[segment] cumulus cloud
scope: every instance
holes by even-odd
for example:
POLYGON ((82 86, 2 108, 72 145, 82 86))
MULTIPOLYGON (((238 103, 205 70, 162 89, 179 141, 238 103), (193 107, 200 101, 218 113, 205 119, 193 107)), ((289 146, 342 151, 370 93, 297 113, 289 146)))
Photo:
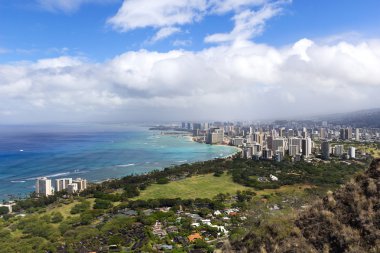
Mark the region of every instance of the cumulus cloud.
POLYGON ((126 0, 118 11, 116 15, 110 18, 107 22, 120 31, 127 31, 139 28, 152 27, 160 28, 161 27, 170 27, 178 25, 189 24, 202 18, 203 14, 207 7, 206 0, 162 0, 158 1, 144 0, 126 0))
POLYGON ((245 10, 235 15, 233 18, 235 25, 232 31, 228 33, 221 33, 210 35, 205 38, 205 42, 211 42, 216 43, 233 41, 238 40, 245 40, 250 39, 255 36, 259 35, 263 32, 265 23, 266 21, 276 15, 281 11, 281 7, 277 4, 269 4, 262 7, 259 11, 245 10))
POLYGON ((354 44, 343 42, 332 44, 321 44, 307 39, 303 39, 285 48, 278 48, 246 41, 213 47, 196 52, 181 50, 175 50, 164 53, 143 50, 126 52, 106 62, 96 63, 82 58, 64 57, 28 62, 0 65, 0 118, 7 121, 20 119, 27 120, 47 119, 56 120, 82 120, 86 119, 121 120, 173 120, 192 119, 196 120, 213 119, 246 119, 284 117, 295 115, 336 111, 347 111, 353 109, 380 106, 377 94, 380 87, 380 41, 370 40, 354 44))
POLYGON ((248 39, 260 34, 263 30, 266 21, 281 12, 283 4, 292 2, 289 0, 279 0, 275 1, 263 0, 162 0, 153 2, 150 0, 126 0, 116 14, 106 22, 116 29, 123 32, 141 28, 152 27, 159 30, 151 41, 155 41, 155 38, 163 39, 177 32, 180 26, 193 23, 202 20, 205 16, 212 15, 223 15, 230 12, 234 13, 233 21, 235 22, 235 28, 229 33, 216 34, 209 36, 204 40, 207 42, 221 42, 232 41, 238 39, 248 39))

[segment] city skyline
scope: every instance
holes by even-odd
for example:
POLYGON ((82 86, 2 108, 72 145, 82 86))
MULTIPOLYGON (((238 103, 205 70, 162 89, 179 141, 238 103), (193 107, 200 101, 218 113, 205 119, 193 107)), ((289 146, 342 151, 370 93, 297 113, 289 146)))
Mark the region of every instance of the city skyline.
POLYGON ((64 1, 38 0, 28 2, 0 0, 0 98, 3 102, 0 106, 0 121, 6 123, 123 121, 217 120, 269 119, 343 112, 380 107, 377 95, 380 84, 380 34, 377 28, 380 22, 376 12, 380 4, 373 0, 362 1, 360 5, 355 1, 345 1, 344 5, 336 1, 319 1, 315 3, 293 0, 241 0, 237 1, 193 0, 173 1, 125 0, 98 0, 64 1))

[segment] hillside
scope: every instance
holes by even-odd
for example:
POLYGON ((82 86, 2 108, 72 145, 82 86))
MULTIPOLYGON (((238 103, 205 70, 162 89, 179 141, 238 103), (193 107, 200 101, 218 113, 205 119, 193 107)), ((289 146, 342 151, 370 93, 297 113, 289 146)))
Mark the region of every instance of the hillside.
MULTIPOLYGON (((319 231, 314 239, 319 244, 327 231, 320 231, 312 226, 317 218, 324 228, 327 222, 311 211, 306 211, 297 219, 297 210, 303 210, 319 196, 323 196, 327 191, 336 189, 359 173, 363 173, 371 160, 354 161, 347 163, 333 160, 327 163, 319 161, 293 163, 287 159, 281 162, 271 161, 258 161, 242 159, 237 156, 232 159, 220 159, 190 164, 184 164, 162 170, 140 175, 129 176, 92 185, 78 195, 69 195, 64 192, 58 192, 52 196, 41 198, 32 197, 17 202, 13 209, 14 213, 3 215, 0 221, 0 252, 49 252, 53 253, 90 252, 178 252, 208 252, 221 251, 224 242, 230 240, 237 251, 258 252, 260 246, 268 252, 285 252, 278 249, 295 249, 299 246, 302 253, 305 248, 318 250, 326 245, 314 245, 309 231, 319 231), (270 175, 276 175, 280 180, 270 180, 270 175)), ((365 225, 373 224, 377 216, 371 216, 375 205, 366 203, 359 190, 354 187, 353 195, 359 199, 361 204, 371 207, 370 215, 361 212, 362 208, 353 207, 339 214, 343 221, 350 220, 351 209, 358 210, 358 221, 364 217, 371 217, 365 225)), ((350 243, 349 239, 353 237, 354 243, 362 240, 360 233, 348 229, 347 236, 341 239, 340 230, 346 226, 334 223, 332 234, 336 233, 337 240, 350 243)), ((358 245, 365 250, 378 238, 371 235, 372 227, 368 227, 363 235, 369 236, 368 245, 358 245)), ((321 201, 318 208, 310 209, 325 214, 324 208, 325 202, 321 201)), ((377 186, 368 182, 371 194, 377 192, 377 186)), ((336 201, 334 208, 348 204, 336 201)), ((331 195, 328 203, 333 202, 331 198, 342 199, 342 197, 331 195)), ((225 252, 231 251, 232 246, 225 245, 225 252)), ((353 197, 347 196, 348 203, 353 197)))
POLYGON ((368 170, 364 173, 357 176, 347 183, 334 193, 330 192, 322 199, 316 201, 311 207, 300 213, 296 219, 290 225, 287 221, 274 223, 263 221, 255 227, 241 240, 232 242, 232 246, 227 243, 224 248, 224 252, 380 252, 380 159, 376 159, 371 164, 368 170))
POLYGON ((377 109, 373 109, 357 111, 348 113, 344 113, 327 115, 318 117, 318 119, 322 120, 326 120, 331 123, 335 124, 348 125, 355 127, 368 127, 379 128, 380 126, 380 110, 378 107, 377 109))

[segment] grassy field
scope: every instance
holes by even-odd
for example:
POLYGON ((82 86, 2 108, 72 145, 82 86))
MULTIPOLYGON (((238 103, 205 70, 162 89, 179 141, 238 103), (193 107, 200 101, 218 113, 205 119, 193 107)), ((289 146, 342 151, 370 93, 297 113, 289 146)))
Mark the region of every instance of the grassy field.
POLYGON ((281 187, 277 189, 268 189, 257 191, 255 191, 257 195, 258 196, 269 195, 275 193, 279 193, 290 194, 288 195, 294 194, 298 192, 302 192, 306 189, 309 188, 313 188, 313 186, 309 185, 298 184, 294 185, 286 185, 281 187))
POLYGON ((211 174, 195 176, 178 181, 172 182, 162 185, 154 184, 150 186, 145 190, 141 192, 140 196, 134 199, 141 199, 145 200, 149 199, 166 198, 180 198, 184 199, 205 198, 211 198, 220 193, 236 193, 236 191, 250 189, 241 185, 237 184, 233 182, 231 177, 225 173, 220 177, 216 177, 211 174))
POLYGON ((375 158, 380 158, 380 150, 379 150, 375 148, 368 148, 367 151, 368 152, 375 158))
MULTIPOLYGON (((46 210, 46 214, 50 214, 53 212, 59 212, 64 216, 62 217, 66 218, 69 216, 79 216, 77 215, 79 214, 75 215, 70 214, 71 209, 77 204, 80 203, 79 201, 75 200, 74 202, 67 204, 60 204, 51 206, 46 210)), ((95 200, 94 198, 90 198, 85 200, 88 201, 91 203, 91 208, 93 205, 95 200)))

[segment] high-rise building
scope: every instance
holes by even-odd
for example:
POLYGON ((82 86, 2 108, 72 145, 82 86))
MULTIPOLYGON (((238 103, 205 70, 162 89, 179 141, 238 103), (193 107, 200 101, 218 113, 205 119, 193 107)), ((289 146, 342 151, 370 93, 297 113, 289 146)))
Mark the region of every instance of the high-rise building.
POLYGON ((350 127, 346 129, 346 134, 347 140, 351 140, 352 138, 352 128, 350 127))
POLYGON ((283 138, 279 138, 277 139, 273 139, 272 142, 272 149, 274 152, 278 151, 282 152, 283 156, 284 154, 284 153, 287 148, 287 146, 285 140, 287 140, 283 138))
POLYGON ((55 191, 59 192, 60 191, 67 189, 67 186, 72 183, 72 178, 63 178, 59 179, 56 179, 55 182, 55 191))
POLYGON ((312 147, 312 143, 311 138, 307 137, 309 138, 306 138, 302 139, 302 155, 305 157, 303 158, 308 158, 311 154, 312 147))
POLYGON ((254 144, 253 147, 253 153, 252 151, 253 155, 260 155, 262 150, 262 146, 259 144, 254 144))
POLYGON ((273 154, 272 150, 268 149, 263 149, 262 154, 263 158, 268 160, 272 159, 273 154))
POLYGON ((320 128, 319 135, 319 136, 321 139, 325 139, 327 136, 326 137, 327 132, 326 134, 326 129, 324 128, 320 128))
POLYGON ((345 129, 341 128, 340 131, 340 138, 341 140, 345 140, 345 129))
POLYGON ((224 130, 219 128, 213 128, 215 129, 211 129, 207 135, 206 142, 208 144, 219 144, 223 143, 224 134, 224 130))
POLYGON ((77 192, 78 192, 78 184, 76 183, 71 183, 73 184, 69 184, 67 187, 67 191, 69 194, 73 194, 77 192))
POLYGON ((360 141, 360 132, 359 128, 356 128, 355 131, 355 139, 356 141, 360 141))
POLYGON ((243 157, 246 159, 251 159, 252 157, 252 152, 253 148, 251 147, 245 147, 243 151, 243 157))
POLYGON ((340 139, 345 140, 351 140, 352 138, 352 128, 343 128, 341 129, 340 130, 340 139))
POLYGON ((301 153, 302 141, 302 139, 297 137, 292 137, 294 138, 289 138, 289 147, 290 145, 297 146, 297 150, 295 154, 301 153))
POLYGON ((253 136, 253 140, 261 145, 263 145, 263 138, 264 138, 263 134, 259 132, 255 132, 253 136))
POLYGON ((277 162, 281 162, 282 161, 284 156, 283 152, 279 151, 276 151, 275 156, 277 162))
POLYGON ((202 130, 206 130, 206 132, 209 128, 209 123, 203 123, 202 126, 202 130))
POLYGON ((279 131, 279 137, 285 137, 285 128, 280 128, 279 131))
POLYGON ((322 141, 321 147, 322 159, 327 160, 330 158, 330 143, 328 141, 324 141, 323 143, 322 141))
POLYGON ((52 187, 51 180, 45 177, 40 177, 42 178, 37 178, 35 187, 35 191, 38 197, 39 196, 46 196, 53 195, 54 193, 54 188, 52 187))
POLYGON ((297 145, 289 145, 289 156, 293 156, 292 157, 298 154, 299 154, 299 146, 297 145))
POLYGON ((201 130, 201 124, 199 123, 193 123, 193 130, 201 130))
POLYGON ((266 140, 267 146, 268 149, 273 150, 273 141, 274 137, 272 136, 268 136, 266 140))
POLYGON ((344 153, 344 146, 342 145, 335 145, 334 150, 334 154, 335 156, 339 156, 339 157, 343 155, 344 153))
POLYGON ((244 138, 240 137, 235 137, 237 138, 233 138, 232 141, 232 145, 237 146, 243 146, 244 142, 244 138))
POLYGON ((74 180, 73 179, 72 184, 76 184, 77 186, 77 191, 82 191, 86 189, 87 187, 87 180, 85 179, 78 178, 74 180))
POLYGON ((356 157, 356 148, 354 147, 350 147, 348 151, 348 156, 349 154, 350 158, 355 159, 356 157))

